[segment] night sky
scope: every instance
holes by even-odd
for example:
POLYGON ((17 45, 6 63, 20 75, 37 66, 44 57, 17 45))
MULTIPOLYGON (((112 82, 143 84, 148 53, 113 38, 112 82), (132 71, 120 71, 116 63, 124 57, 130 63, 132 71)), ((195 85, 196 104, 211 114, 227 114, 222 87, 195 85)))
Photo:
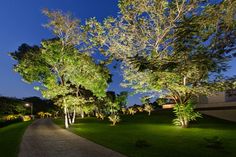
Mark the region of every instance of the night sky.
MULTIPOLYGON (((39 45, 42 39, 47 39, 53 37, 53 34, 48 30, 41 26, 46 23, 47 19, 41 12, 43 8, 53 9, 57 9, 61 10, 65 12, 70 12, 76 17, 84 21, 86 18, 95 17, 100 21, 108 16, 116 16, 118 11, 117 4, 117 0, 0 0, 0 69, 0 95, 5 96, 18 97, 41 96, 39 92, 34 90, 32 85, 23 82, 21 76, 17 73, 13 71, 13 65, 15 62, 8 54, 8 53, 16 50, 22 43, 26 43, 30 45, 39 45)), ((122 80, 122 76, 118 69, 116 70, 112 70, 113 76, 113 83, 109 86, 109 90, 113 90, 118 93, 124 90, 119 84, 122 80)), ((231 76, 236 74, 236 59, 229 64, 233 67, 225 74, 231 76)), ((129 97, 129 104, 140 103, 138 96, 129 97)))

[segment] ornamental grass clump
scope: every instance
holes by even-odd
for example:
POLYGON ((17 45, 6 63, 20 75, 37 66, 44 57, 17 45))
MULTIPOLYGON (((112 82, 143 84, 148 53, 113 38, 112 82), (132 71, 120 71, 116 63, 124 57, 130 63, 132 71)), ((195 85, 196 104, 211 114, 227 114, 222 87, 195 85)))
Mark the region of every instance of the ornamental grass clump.
POLYGON ((202 117, 200 113, 194 111, 194 107, 192 102, 188 102, 186 105, 180 104, 176 104, 174 107, 174 112, 176 116, 177 117, 173 120, 173 124, 179 126, 181 126, 183 128, 187 128, 189 126, 189 122, 191 121, 195 121, 197 118, 201 118, 202 117))
POLYGON ((135 108, 131 107, 129 109, 128 107, 128 112, 130 115, 134 115, 137 111, 136 112, 135 108))
POLYGON ((96 113, 96 117, 99 119, 104 120, 105 116, 105 114, 100 112, 101 113, 96 113))
POLYGON ((148 104, 145 104, 144 109, 144 111, 148 112, 149 117, 150 116, 152 111, 155 109, 151 106, 153 105, 148 104))
POLYGON ((108 119, 112 122, 112 126, 115 126, 116 124, 117 123, 121 121, 119 120, 121 120, 119 115, 113 114, 109 116, 108 119))

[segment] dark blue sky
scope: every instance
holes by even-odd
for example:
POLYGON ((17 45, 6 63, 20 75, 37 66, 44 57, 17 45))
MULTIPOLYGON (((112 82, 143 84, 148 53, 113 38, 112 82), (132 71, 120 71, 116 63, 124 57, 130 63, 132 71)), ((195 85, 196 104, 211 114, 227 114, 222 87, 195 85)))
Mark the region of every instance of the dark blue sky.
MULTIPOLYGON (((32 85, 23 82, 19 74, 13 71, 13 67, 14 61, 8 56, 8 52, 14 51, 23 43, 27 43, 31 45, 36 44, 38 45, 42 39, 46 39, 52 37, 52 33, 46 29, 41 26, 46 23, 47 19, 41 12, 42 8, 55 9, 59 9, 66 12, 71 12, 75 16, 79 18, 83 21, 87 18, 96 17, 100 21, 104 18, 108 16, 116 16, 118 11, 117 4, 117 0, 1 0, 0 3, 0 95, 16 97, 40 96, 40 93, 34 90, 32 85)), ((122 79, 121 75, 117 70, 113 71, 114 76, 114 80, 108 89, 118 92, 124 90, 118 85, 122 79)), ((236 74, 236 62, 235 60, 231 62, 232 69, 226 74, 230 76, 236 74)), ((129 97, 129 104, 139 103, 138 96, 129 97)))

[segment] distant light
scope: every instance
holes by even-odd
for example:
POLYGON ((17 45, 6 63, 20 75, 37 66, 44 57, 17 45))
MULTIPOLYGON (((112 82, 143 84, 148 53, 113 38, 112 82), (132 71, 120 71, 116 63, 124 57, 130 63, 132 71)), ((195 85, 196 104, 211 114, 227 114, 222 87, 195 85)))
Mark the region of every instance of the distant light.
POLYGON ((28 107, 31 105, 28 103, 26 103, 25 106, 28 107))
POLYGON ((161 108, 165 109, 168 109, 173 108, 175 104, 165 104, 161 106, 163 107, 161 108))

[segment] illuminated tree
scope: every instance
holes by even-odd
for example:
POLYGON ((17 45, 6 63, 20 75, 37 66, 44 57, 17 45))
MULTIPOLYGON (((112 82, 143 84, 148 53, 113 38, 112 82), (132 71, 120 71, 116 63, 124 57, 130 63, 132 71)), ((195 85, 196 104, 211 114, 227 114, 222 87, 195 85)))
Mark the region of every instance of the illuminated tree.
POLYGON ((129 107, 127 110, 128 113, 132 115, 133 115, 137 112, 134 107, 129 107))
MULTIPOLYGON (((236 2, 233 0, 223 0, 214 4, 207 1, 191 0, 193 1, 177 0, 170 1, 164 0, 119 0, 120 15, 116 18, 107 18, 101 26, 94 20, 92 21, 99 31, 103 27, 102 31, 94 35, 102 46, 105 54, 122 62, 122 68, 124 71, 124 81, 123 86, 133 88, 137 92, 149 93, 155 96, 159 93, 167 95, 175 100, 176 104, 186 107, 190 100, 199 95, 206 95, 232 87, 232 83, 226 78, 222 77, 222 73, 228 69, 228 62, 234 54, 235 46, 235 14, 236 2)), ((188 122, 181 126, 188 127, 188 122)))
POLYGON ((144 109, 140 106, 138 106, 137 109, 139 112, 143 112, 144 109))
POLYGON ((111 114, 108 118, 112 123, 112 126, 115 126, 116 124, 116 123, 120 122, 120 117, 119 116, 115 114, 111 114))
POLYGON ((73 19, 69 14, 64 14, 58 11, 52 11, 44 10, 44 12, 50 19, 46 27, 52 29, 57 38, 49 40, 45 40, 41 42, 41 46, 35 46, 31 47, 27 45, 23 45, 15 52, 11 54, 14 59, 18 61, 17 65, 15 66, 15 70, 21 74, 25 81, 30 83, 35 82, 40 82, 40 86, 36 87, 36 89, 41 91, 44 97, 54 100, 58 106, 63 107, 65 118, 65 128, 68 128, 68 122, 72 123, 69 110, 71 108, 75 108, 75 104, 88 100, 84 98, 80 90, 83 89, 89 90, 94 95, 98 97, 103 97, 106 95, 107 81, 110 77, 108 69, 102 65, 96 64, 91 56, 93 47, 93 44, 87 44, 86 31, 84 31, 83 27, 77 19, 73 19))

